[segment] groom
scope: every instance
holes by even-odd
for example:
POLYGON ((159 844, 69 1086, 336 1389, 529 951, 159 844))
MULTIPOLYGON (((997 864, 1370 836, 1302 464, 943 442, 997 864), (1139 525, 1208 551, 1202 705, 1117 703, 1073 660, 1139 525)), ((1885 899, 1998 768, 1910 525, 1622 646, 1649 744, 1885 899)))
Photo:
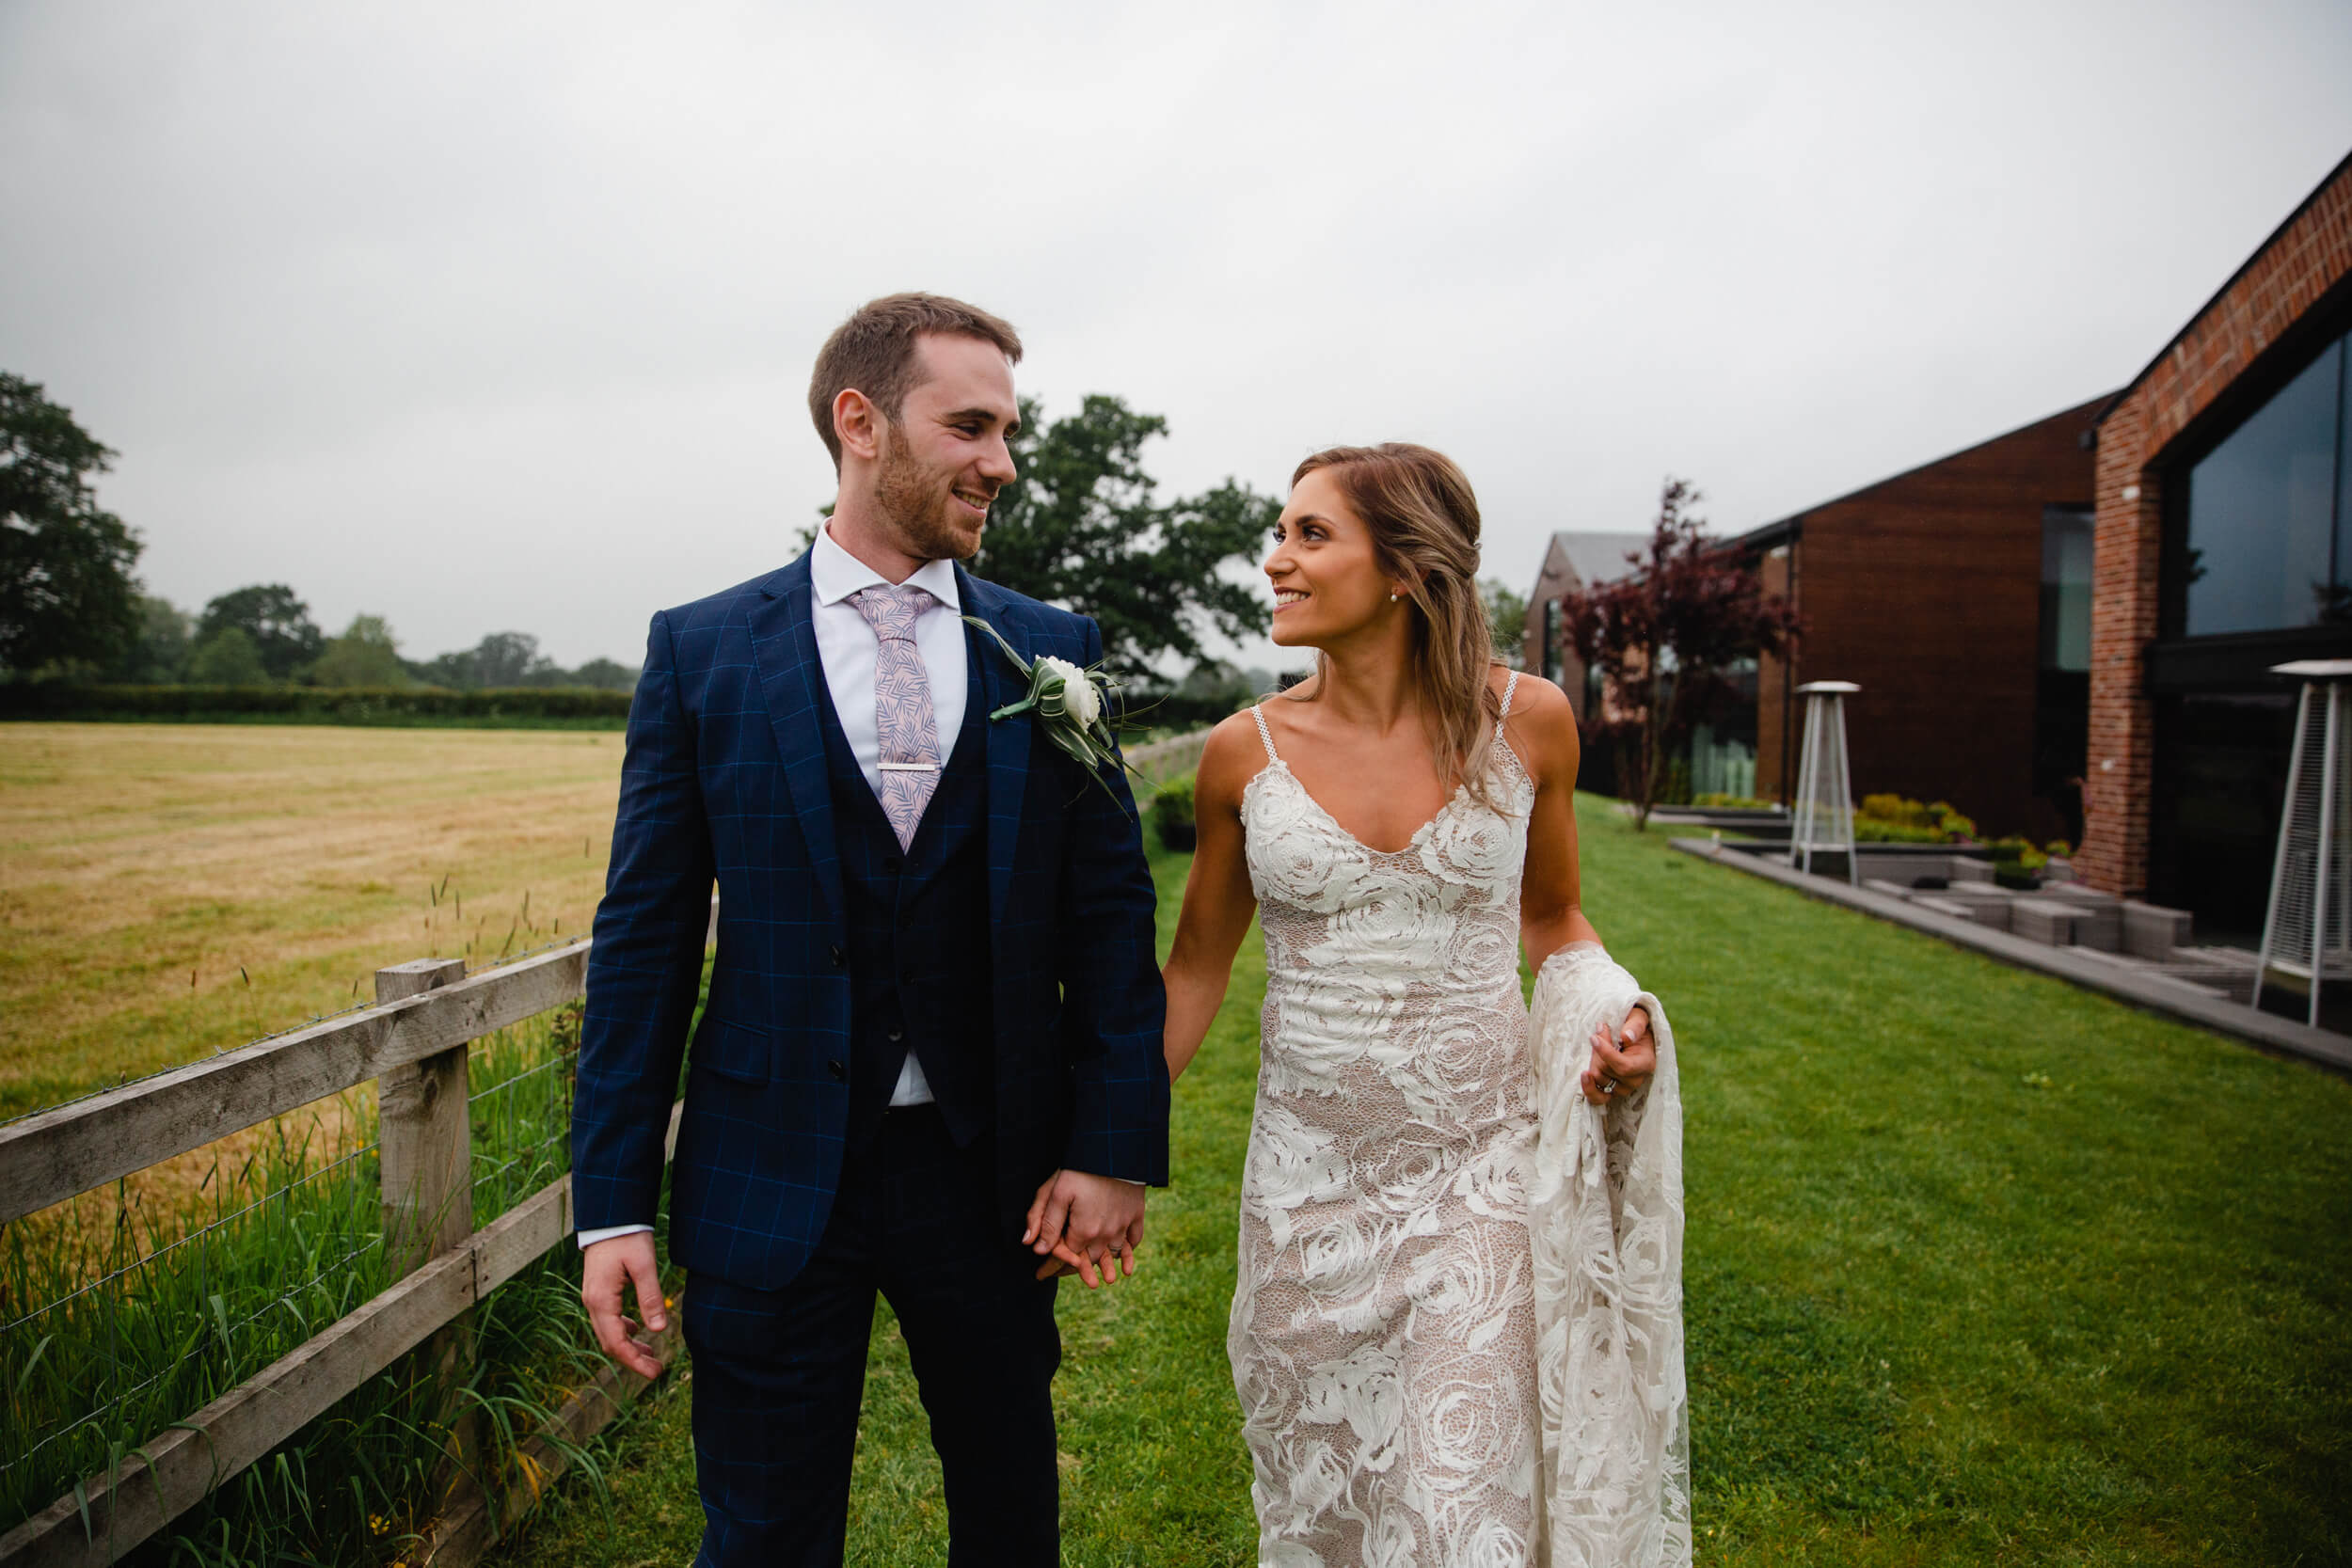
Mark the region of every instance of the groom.
POLYGON ((706 1526, 697 1564, 838 1563, 875 1292, 890 1301, 904 1335, 943 1466, 955 1563, 1052 1564, 1058 1555, 1057 1449, 1049 1387, 1061 1353, 1053 1312, 1058 1257, 1093 1278, 1141 1236, 1145 1185, 1167 1182, 1168 1091, 1150 879, 1128 789, 1115 770, 1092 779, 1021 716, 992 719, 1027 685, 975 615, 1023 654, 1092 665, 1102 651, 1094 623, 972 578, 958 562, 978 549, 991 501, 1011 479, 1018 336, 998 317, 949 298, 912 293, 866 304, 827 341, 811 381, 810 411, 840 474, 837 507, 811 550, 776 572, 655 617, 630 717, 610 873, 591 954, 571 1143, 586 1305, 605 1351, 641 1373, 659 1370, 622 1311, 626 1282, 647 1326, 666 1326, 652 1236, 681 1053, 687 1064, 671 1196, 670 1256, 689 1270, 682 1328, 693 1361, 692 1429, 706 1526), (714 880, 721 905, 707 1005, 689 1046, 714 880))

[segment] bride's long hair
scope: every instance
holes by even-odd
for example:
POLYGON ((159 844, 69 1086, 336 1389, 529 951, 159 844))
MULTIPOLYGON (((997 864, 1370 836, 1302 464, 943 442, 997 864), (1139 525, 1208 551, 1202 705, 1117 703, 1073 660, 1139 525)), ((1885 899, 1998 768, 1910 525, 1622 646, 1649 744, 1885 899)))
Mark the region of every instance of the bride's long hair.
MULTIPOLYGON (((1481 517, 1472 487, 1459 467, 1443 453, 1413 443, 1384 443, 1375 447, 1335 447, 1309 456, 1295 468, 1293 487, 1311 472, 1326 471, 1370 530, 1382 571, 1406 583, 1413 607, 1413 667, 1439 777, 1450 788, 1458 784, 1482 804, 1494 805, 1486 791, 1487 763, 1501 717, 1487 673, 1496 663, 1487 616, 1476 584, 1481 517)), ((1317 653, 1318 672, 1327 679, 1327 657, 1317 653)))

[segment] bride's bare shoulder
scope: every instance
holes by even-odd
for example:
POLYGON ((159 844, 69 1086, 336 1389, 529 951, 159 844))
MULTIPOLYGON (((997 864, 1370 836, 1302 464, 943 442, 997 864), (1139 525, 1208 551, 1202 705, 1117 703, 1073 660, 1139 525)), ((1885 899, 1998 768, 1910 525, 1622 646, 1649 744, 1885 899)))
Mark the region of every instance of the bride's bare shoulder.
POLYGON ((1542 677, 1497 666, 1490 672, 1490 684, 1499 698, 1506 689, 1511 691, 1509 721, 1515 725, 1523 720, 1556 722, 1564 720, 1573 725, 1575 715, 1565 691, 1553 682, 1542 677))
MULTIPOLYGON (((1546 678, 1521 673, 1512 693, 1510 708, 1504 721, 1505 737, 1538 780, 1560 771, 1573 781, 1580 751, 1577 715, 1564 689, 1546 678)), ((1511 673, 1498 668, 1493 674, 1498 697, 1511 673)))
POLYGON ((1250 709, 1244 709, 1219 721, 1212 730, 1203 746, 1195 779, 1196 808, 1212 803, 1226 803, 1237 808, 1242 790, 1268 760, 1250 709))

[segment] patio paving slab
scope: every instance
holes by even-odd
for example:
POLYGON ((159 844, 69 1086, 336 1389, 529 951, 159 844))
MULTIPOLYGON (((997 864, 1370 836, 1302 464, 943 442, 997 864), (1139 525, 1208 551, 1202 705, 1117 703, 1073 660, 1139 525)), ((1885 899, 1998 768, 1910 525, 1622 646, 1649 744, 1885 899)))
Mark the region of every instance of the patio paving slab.
POLYGON ((1912 927, 2021 968, 2036 970, 2146 1009, 2183 1020, 2249 1042, 2352 1073, 2352 1038, 2264 1012, 2214 991, 2210 986, 2188 982, 2122 956, 2067 946, 2051 946, 1922 906, 1919 902, 1797 871, 1770 855, 1747 853, 1711 839, 1674 838, 1669 845, 1677 851, 1781 883, 1816 899, 1837 904, 1912 927))

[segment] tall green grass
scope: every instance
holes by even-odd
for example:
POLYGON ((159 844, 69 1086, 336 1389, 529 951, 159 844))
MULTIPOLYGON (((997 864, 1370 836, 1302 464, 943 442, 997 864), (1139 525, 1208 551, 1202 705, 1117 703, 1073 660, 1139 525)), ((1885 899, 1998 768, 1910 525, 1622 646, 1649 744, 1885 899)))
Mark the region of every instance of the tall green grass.
MULTIPOLYGON (((237 1156, 217 1158, 191 1192, 136 1180, 117 1184, 110 1202, 87 1200, 8 1227, 0 1245, 0 1529, 116 1468, 146 1442, 365 1303, 387 1286, 373 1100, 356 1093, 277 1123, 237 1156)), ((440 1376, 421 1353, 404 1358, 171 1525, 142 1555, 191 1568, 265 1563, 360 1564, 392 1558, 431 1520, 451 1476, 452 1433, 461 1419, 479 1446, 457 1465, 493 1491, 506 1482, 516 1447, 544 1425, 552 1404, 600 1367, 579 1304, 577 1251, 561 1245, 468 1314, 473 1363, 440 1376)), ((568 1123, 579 1011, 570 1007, 479 1040, 469 1052, 474 1223, 484 1226, 568 1169, 568 1123)))

